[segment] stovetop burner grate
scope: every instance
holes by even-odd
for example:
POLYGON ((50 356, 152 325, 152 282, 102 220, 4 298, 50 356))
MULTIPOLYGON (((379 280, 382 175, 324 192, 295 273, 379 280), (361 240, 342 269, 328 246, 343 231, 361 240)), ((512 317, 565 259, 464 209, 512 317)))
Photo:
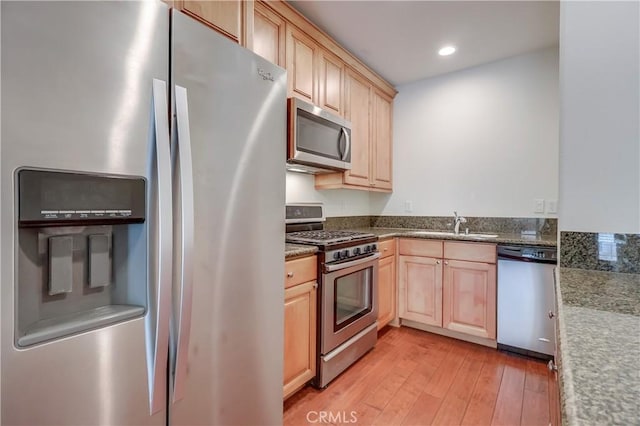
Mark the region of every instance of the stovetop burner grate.
POLYGON ((306 231, 292 232, 287 234, 286 238, 288 242, 298 242, 321 245, 332 244, 374 237, 373 234, 355 231, 337 230, 314 230, 312 231, 306 231))

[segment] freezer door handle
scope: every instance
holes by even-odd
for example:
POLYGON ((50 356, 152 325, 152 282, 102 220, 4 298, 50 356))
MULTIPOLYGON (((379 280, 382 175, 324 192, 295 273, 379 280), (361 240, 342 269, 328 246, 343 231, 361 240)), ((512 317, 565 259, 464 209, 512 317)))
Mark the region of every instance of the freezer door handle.
POLYGON ((164 409, 166 405, 166 370, 168 354, 169 336, 169 324, 171 305, 172 255, 172 222, 171 165, 169 131, 167 116, 168 107, 167 98, 167 84, 164 80, 153 79, 153 110, 154 142, 153 147, 155 151, 157 210, 157 266, 153 293, 155 310, 148 318, 147 341, 152 350, 148 352, 149 384, 150 412, 154 414, 164 409))
POLYGON ((176 158, 176 177, 179 181, 180 205, 178 214, 180 218, 176 225, 180 226, 181 252, 178 259, 179 264, 178 268, 179 296, 180 305, 178 313, 175 370, 173 394, 173 402, 177 402, 183 398, 185 390, 191 324, 194 244, 194 210, 193 175, 187 94, 186 88, 176 85, 175 92, 176 133, 174 133, 173 148, 173 154, 176 158))

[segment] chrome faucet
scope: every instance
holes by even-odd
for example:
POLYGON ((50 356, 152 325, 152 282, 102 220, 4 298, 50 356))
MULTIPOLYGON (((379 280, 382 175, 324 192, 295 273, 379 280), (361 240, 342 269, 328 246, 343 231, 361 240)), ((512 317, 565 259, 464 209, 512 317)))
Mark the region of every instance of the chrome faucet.
POLYGON ((458 216, 457 211, 454 211, 454 234, 458 235, 459 233, 459 228, 461 223, 466 223, 467 221, 466 217, 458 216))

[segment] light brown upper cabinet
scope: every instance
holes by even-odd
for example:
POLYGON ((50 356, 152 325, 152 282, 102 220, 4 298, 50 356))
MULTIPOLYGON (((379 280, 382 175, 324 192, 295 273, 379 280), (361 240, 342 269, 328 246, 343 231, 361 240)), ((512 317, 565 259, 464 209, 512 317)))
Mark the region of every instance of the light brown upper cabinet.
POLYGON ((288 72, 288 95, 297 97, 313 104, 317 104, 317 93, 319 46, 315 41, 293 25, 286 24, 286 68, 288 72))
POLYGON ((377 90, 374 90, 372 103, 373 109, 373 127, 371 157, 371 183, 376 189, 392 190, 392 119, 393 115, 392 108, 392 99, 377 90))
POLYGON ((371 133, 370 114, 371 86, 364 78, 351 70, 347 70, 346 79, 346 106, 345 111, 347 120, 351 121, 352 128, 351 139, 351 170, 344 173, 344 182, 348 184, 362 186, 369 186, 370 168, 370 145, 369 141, 371 133))
POLYGON ((253 28, 253 2, 236 0, 222 0, 218 1, 202 0, 198 1, 188 0, 174 0, 172 5, 185 13, 210 26, 221 33, 244 46, 250 46, 252 38, 250 32, 253 28))
POLYGON ((286 67, 285 54, 285 20, 270 9, 260 2, 255 2, 254 7, 253 51, 268 60, 282 67, 286 67))
POLYGON ((325 50, 320 49, 319 66, 320 66, 318 87, 319 91, 319 101, 320 107, 339 116, 344 117, 344 81, 345 67, 343 62, 336 56, 325 50))
POLYGON ((392 192, 392 99, 376 89, 365 77, 348 67, 345 74, 345 118, 351 122, 352 126, 351 143, 351 170, 341 173, 333 173, 316 176, 315 185, 317 189, 348 188, 387 192, 392 192))

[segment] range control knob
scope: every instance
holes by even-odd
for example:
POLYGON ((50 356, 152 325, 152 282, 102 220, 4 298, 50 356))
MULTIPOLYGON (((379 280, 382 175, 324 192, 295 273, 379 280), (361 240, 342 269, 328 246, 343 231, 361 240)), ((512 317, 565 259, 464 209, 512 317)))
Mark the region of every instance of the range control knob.
POLYGON ((364 249, 365 253, 367 253, 371 252, 371 246, 367 245, 364 249))
POLYGON ((372 247, 372 251, 376 251, 377 250, 377 246, 376 244, 372 244, 371 249, 372 247))
POLYGON ((354 252, 354 255, 357 255, 361 254, 361 249, 362 248, 358 247, 356 248, 355 248, 353 252, 354 252))
POLYGON ((345 250, 342 252, 343 258, 348 258, 349 256, 349 250, 345 250))
POLYGON ((333 259, 335 260, 339 260, 340 258, 340 252, 337 251, 333 253, 333 259))

